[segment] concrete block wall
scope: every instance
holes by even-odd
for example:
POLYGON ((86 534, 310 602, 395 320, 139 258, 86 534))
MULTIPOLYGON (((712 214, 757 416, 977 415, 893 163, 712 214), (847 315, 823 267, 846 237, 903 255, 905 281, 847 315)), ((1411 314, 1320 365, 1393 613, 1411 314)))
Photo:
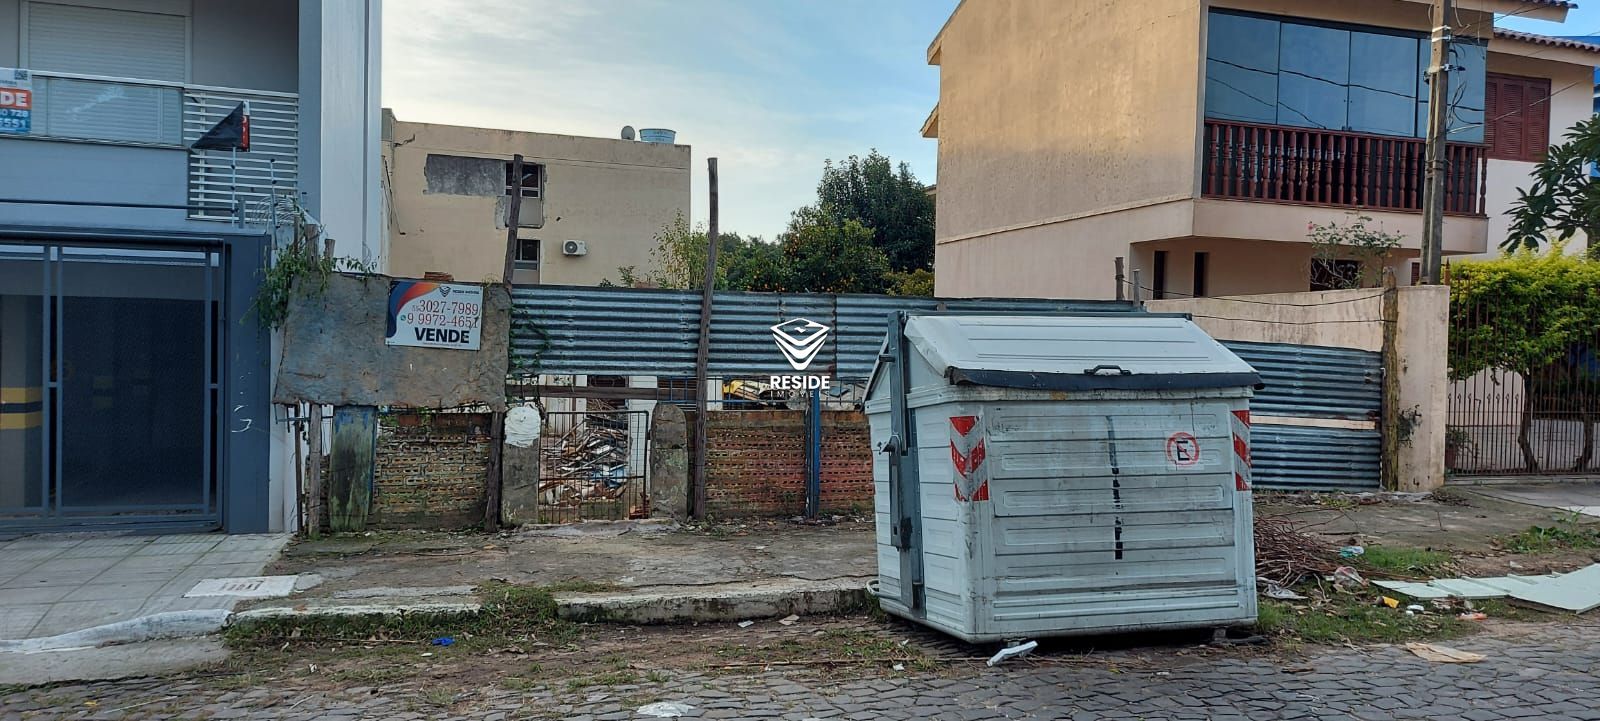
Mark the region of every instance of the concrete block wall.
POLYGON ((479 526, 482 522, 490 444, 490 414, 471 413, 438 413, 422 415, 386 415, 380 425, 374 469, 373 509, 369 527, 381 529, 450 529, 479 526))
MULTIPOLYGON (((806 464, 806 412, 798 410, 765 410, 757 411, 711 411, 707 421, 707 462, 706 513, 717 518, 798 515, 804 512, 806 464)), ((824 411, 822 421, 821 508, 826 511, 870 510, 873 500, 870 439, 865 414, 853 411, 824 411)))

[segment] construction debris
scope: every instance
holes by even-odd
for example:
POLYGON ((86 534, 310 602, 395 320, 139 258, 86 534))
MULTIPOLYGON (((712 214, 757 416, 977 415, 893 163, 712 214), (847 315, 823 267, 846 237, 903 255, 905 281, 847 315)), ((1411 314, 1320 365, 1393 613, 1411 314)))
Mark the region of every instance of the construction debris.
POLYGON ((1430 661, 1442 663, 1477 663, 1486 659, 1485 655, 1473 652, 1464 651, 1440 645, 1415 642, 1405 644, 1406 648, 1419 657, 1430 661))
POLYGON ((1288 519, 1256 517, 1254 528, 1257 576, 1282 588, 1287 588, 1307 577, 1320 577, 1332 575, 1340 568, 1338 551, 1332 544, 1299 530, 1288 519))
POLYGON ((629 433, 626 421, 607 416, 589 415, 562 434, 544 437, 541 449, 541 481, 539 487, 539 504, 547 508, 574 507, 592 501, 625 501, 637 499, 635 505, 627 509, 627 518, 643 518, 649 515, 646 498, 642 492, 643 468, 630 462, 629 433))
POLYGON ((1469 578, 1437 579, 1427 582, 1376 581, 1378 585, 1411 597, 1421 599, 1461 598, 1470 600, 1508 597, 1554 609, 1583 613, 1600 607, 1600 563, 1570 573, 1535 576, 1511 576, 1479 579, 1469 578))

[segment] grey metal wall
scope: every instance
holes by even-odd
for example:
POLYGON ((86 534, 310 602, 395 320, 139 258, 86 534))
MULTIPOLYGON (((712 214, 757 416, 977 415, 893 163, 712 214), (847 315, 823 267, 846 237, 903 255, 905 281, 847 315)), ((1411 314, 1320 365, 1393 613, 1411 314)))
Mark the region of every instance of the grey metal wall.
MULTIPOLYGON (((512 326, 512 373, 652 375, 686 377, 694 375, 700 297, 697 291, 556 286, 531 286, 515 290, 512 326)), ((1136 312, 1134 304, 1111 301, 1008 299, 944 299, 859 295, 716 292, 712 312, 709 375, 716 377, 755 377, 794 372, 774 344, 770 327, 798 317, 829 325, 831 338, 807 372, 863 380, 870 372, 885 335, 889 315, 896 310, 1011 313, 1136 312)))
POLYGON ((1296 345, 1226 341, 1222 343, 1259 371, 1264 386, 1251 401, 1253 479, 1257 488, 1299 490, 1375 490, 1380 486, 1381 436, 1377 423, 1382 407, 1382 354, 1354 349, 1296 345), (1320 428, 1261 423, 1261 418, 1274 416, 1373 423, 1370 429, 1320 428))
MULTIPOLYGON (((512 373, 651 375, 687 378, 694 374, 700 298, 697 291, 556 286, 531 286, 515 290, 512 327, 512 373)), ((829 326, 833 335, 808 372, 844 379, 865 379, 880 349, 889 314, 896 310, 1011 313, 1138 312, 1131 303, 1074 300, 901 298, 893 296, 719 292, 714 296, 709 373, 715 377, 756 377, 793 372, 775 347, 769 327, 801 316, 829 326)), ((1252 415, 1368 422, 1377 418, 1381 408, 1381 354, 1353 349, 1228 341, 1223 343, 1260 372, 1265 386, 1252 401, 1252 415)), ((1254 481, 1258 488, 1376 490, 1380 481, 1381 437, 1379 431, 1314 428, 1257 423, 1253 428, 1254 481)))

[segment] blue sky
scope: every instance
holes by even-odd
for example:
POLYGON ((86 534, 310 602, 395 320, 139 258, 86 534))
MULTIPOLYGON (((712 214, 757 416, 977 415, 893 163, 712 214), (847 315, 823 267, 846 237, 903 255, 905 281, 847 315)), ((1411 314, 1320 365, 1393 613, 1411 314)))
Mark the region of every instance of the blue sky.
POLYGON ((958 0, 820 0, 809 2, 766 0, 389 0, 385 5, 383 102, 405 120, 611 137, 624 125, 677 129, 679 142, 693 146, 692 220, 703 221, 706 213, 705 158, 719 157, 721 228, 771 238, 783 229, 792 210, 813 200, 823 161, 878 149, 897 161, 905 160, 925 183, 935 180, 935 144, 920 137, 920 126, 937 100, 937 69, 925 63, 926 48, 958 0))

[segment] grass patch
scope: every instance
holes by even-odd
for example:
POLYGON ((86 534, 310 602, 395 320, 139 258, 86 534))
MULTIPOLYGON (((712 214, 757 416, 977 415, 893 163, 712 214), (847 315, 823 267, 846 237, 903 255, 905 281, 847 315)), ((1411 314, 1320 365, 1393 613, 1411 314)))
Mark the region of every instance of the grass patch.
POLYGON ((1571 549, 1591 549, 1600 548, 1600 525, 1579 523, 1575 514, 1546 527, 1535 526, 1518 533, 1496 538, 1496 542, 1508 551, 1521 554, 1536 554, 1571 549))
POLYGON ((1454 638, 1469 633, 1472 629, 1467 622, 1450 615, 1420 614, 1411 616, 1373 601, 1335 599, 1320 607, 1263 599, 1260 604, 1256 629, 1284 640, 1318 644, 1367 643, 1399 643, 1410 641, 1454 638))
POLYGON ((637 675, 630 671, 613 671, 610 672, 572 679, 566 682, 566 688, 570 691, 575 691, 597 686, 604 687, 631 684, 635 683, 638 679, 637 675))
POLYGON ((479 589, 484 604, 479 612, 443 613, 411 613, 387 615, 343 616, 290 616, 246 619, 229 627, 223 634, 227 642, 237 648, 264 647, 293 643, 360 642, 373 640, 426 642, 444 636, 456 638, 475 636, 500 638, 519 633, 533 635, 548 643, 563 645, 577 638, 577 625, 557 618, 557 603, 547 588, 495 583, 479 589))
POLYGON ((1378 546, 1367 546, 1361 558, 1362 565, 1371 568, 1396 573, 1425 575, 1441 570, 1454 559, 1449 553, 1428 549, 1378 546))

